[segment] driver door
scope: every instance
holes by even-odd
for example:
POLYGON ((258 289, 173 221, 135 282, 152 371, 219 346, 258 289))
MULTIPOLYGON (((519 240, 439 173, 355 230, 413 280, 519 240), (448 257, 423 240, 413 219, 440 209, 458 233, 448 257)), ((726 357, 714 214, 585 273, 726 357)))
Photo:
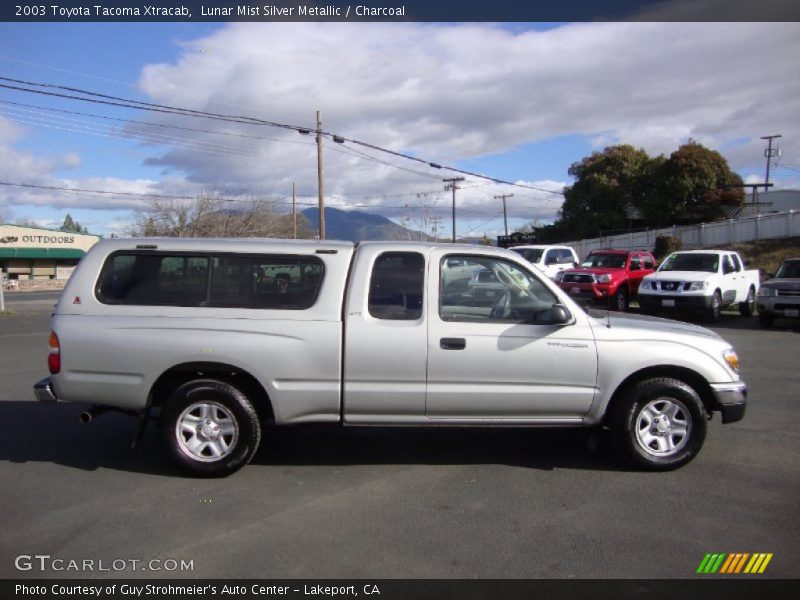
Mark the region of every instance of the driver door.
POLYGON ((593 333, 584 313, 573 315, 568 323, 557 323, 552 306, 560 301, 542 274, 536 274, 510 259, 496 255, 470 255, 453 253, 443 249, 433 251, 430 257, 428 311, 428 367, 426 401, 426 416, 430 419, 462 421, 507 419, 516 422, 528 421, 575 424, 588 412, 595 393, 597 366, 597 357, 593 333), (464 289, 441 284, 453 279, 446 271, 454 258, 471 263, 476 274, 464 289))

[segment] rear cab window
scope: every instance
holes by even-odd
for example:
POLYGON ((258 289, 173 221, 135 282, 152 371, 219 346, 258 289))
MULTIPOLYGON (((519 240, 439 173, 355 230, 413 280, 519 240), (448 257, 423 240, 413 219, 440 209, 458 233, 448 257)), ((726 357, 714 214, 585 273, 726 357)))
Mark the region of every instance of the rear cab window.
MULTIPOLYGON (((378 319, 407 321, 420 319, 422 315, 424 291, 425 258, 421 253, 413 252, 394 251, 381 254, 374 263, 370 281, 368 307, 370 315, 378 319)), ((452 268, 461 269, 465 264, 461 261, 453 261, 452 268)))

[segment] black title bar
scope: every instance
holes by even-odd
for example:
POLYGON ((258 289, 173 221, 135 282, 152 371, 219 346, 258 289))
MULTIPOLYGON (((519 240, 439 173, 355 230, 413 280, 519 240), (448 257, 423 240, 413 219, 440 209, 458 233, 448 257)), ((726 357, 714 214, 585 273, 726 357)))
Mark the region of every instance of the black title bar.
POLYGON ((223 22, 227 21, 278 22, 330 21, 337 22, 536 22, 640 20, 647 21, 699 21, 714 22, 737 21, 800 21, 800 2, 759 2, 752 0, 708 0, 704 2, 689 0, 614 0, 602 2, 591 0, 364 0, 360 4, 333 0, 326 2, 269 0, 258 1, 183 0, 43 0, 17 0, 0 5, 0 21, 11 22, 223 22))

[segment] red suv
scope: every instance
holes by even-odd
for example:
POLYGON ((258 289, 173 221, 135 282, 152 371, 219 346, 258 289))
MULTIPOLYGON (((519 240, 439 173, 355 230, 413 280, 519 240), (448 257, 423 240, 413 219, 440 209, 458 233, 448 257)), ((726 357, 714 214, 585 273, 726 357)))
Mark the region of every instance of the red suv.
POLYGON ((627 311, 631 299, 635 298, 640 284, 643 277, 653 272, 655 265, 655 260, 652 254, 646 251, 608 250, 593 250, 582 262, 580 267, 563 271, 557 275, 556 280, 559 286, 578 302, 608 305, 612 310, 627 311))

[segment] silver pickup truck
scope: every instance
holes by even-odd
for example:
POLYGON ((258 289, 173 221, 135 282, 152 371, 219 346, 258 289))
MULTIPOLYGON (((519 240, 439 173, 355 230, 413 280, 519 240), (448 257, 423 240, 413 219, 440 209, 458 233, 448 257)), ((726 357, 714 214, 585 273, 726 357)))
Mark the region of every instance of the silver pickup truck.
POLYGON ((738 357, 730 345, 708 329, 667 320, 607 314, 597 319, 587 314, 545 276, 514 252, 484 247, 441 244, 315 242, 271 240, 117 239, 98 242, 81 262, 61 296, 53 316, 48 362, 51 375, 33 386, 39 401, 84 401, 95 405, 82 416, 87 421, 104 410, 115 409, 138 415, 142 425, 156 416, 166 450, 179 465, 196 475, 223 476, 242 468, 256 452, 265 424, 331 423, 349 426, 440 426, 589 427, 609 429, 619 452, 635 466, 653 470, 673 469, 690 461, 701 450, 711 412, 720 411, 724 423, 740 420, 745 412, 746 386, 740 379, 738 357))

